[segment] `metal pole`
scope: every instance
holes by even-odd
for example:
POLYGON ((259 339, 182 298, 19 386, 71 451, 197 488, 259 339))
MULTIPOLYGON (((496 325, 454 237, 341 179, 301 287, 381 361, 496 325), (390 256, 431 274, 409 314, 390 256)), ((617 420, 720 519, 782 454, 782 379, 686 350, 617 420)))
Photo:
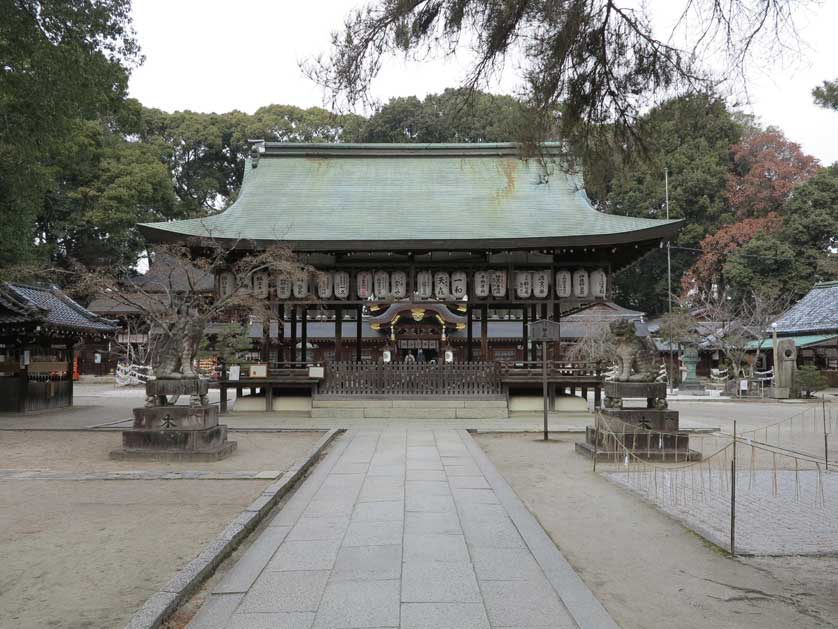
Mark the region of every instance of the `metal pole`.
POLYGON ((548 441, 548 397, 547 374, 547 342, 545 339, 542 343, 542 374, 543 396, 543 407, 544 411, 543 422, 544 440, 548 441))
MULTIPOLYGON (((674 385, 671 371, 674 371, 674 363, 672 343, 672 323, 671 319, 672 313, 672 296, 671 273, 671 259, 670 242, 667 240, 667 270, 668 292, 668 310, 670 318, 669 327, 669 344, 670 362, 668 372, 669 387, 671 391, 674 385)), ((669 202, 668 179, 668 168, 665 168, 665 199, 666 219, 669 220, 669 202)))
POLYGON ((736 484, 736 420, 734 420, 733 433, 733 452, 731 464, 731 509, 730 532, 730 550, 731 556, 735 556, 735 506, 736 484))

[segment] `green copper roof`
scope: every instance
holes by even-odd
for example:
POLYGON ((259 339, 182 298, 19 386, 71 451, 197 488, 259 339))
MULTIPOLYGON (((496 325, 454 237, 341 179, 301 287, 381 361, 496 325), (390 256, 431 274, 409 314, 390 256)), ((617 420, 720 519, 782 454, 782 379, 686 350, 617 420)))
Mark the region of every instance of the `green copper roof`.
POLYGON ((143 224, 139 227, 152 242, 182 240, 191 236, 246 241, 285 241, 302 250, 333 248, 364 249, 406 248, 420 246, 456 248, 479 245, 489 247, 617 244, 672 237, 678 230, 681 221, 665 221, 604 214, 593 210, 579 179, 563 171, 549 155, 557 150, 555 146, 546 146, 547 159, 522 159, 515 144, 299 144, 263 143, 264 151, 247 160, 243 184, 237 200, 221 214, 199 219, 143 224))

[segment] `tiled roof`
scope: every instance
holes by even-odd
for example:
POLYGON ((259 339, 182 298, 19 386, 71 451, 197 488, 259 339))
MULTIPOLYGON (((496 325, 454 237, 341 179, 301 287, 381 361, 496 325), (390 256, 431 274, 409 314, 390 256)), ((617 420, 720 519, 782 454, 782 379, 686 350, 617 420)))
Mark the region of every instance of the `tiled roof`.
POLYGON ((612 245, 673 237, 682 222, 603 214, 592 208, 579 178, 563 170, 552 156, 559 148, 555 145, 546 145, 543 159, 522 159, 515 144, 438 144, 416 145, 384 144, 299 144, 265 143, 262 155, 246 160, 244 181, 236 202, 222 213, 204 218, 141 224, 140 229, 151 241, 163 242, 195 237, 259 242, 276 241, 291 243, 296 250, 316 250, 325 246, 378 250, 417 246, 466 248, 478 242, 499 247, 515 246, 612 245))
POLYGON ((55 286, 39 286, 11 283, 0 284, 0 324, 34 322, 38 324, 87 332, 111 333, 116 330, 116 326, 85 309, 55 286))
POLYGON ((817 283, 802 299, 795 304, 776 321, 777 333, 784 334, 830 332, 838 331, 838 282, 817 283))

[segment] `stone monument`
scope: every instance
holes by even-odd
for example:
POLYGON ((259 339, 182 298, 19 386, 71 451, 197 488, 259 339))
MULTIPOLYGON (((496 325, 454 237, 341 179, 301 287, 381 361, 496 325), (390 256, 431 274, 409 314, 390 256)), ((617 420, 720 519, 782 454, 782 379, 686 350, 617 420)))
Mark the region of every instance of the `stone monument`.
POLYGON ((597 426, 587 426, 585 442, 576 442, 576 452, 603 460, 610 458, 616 454, 608 450, 609 443, 605 436, 605 429, 618 435, 620 439, 637 457, 649 460, 677 461, 700 460, 701 454, 689 449, 689 436, 679 430, 679 415, 677 411, 669 410, 666 398, 667 386, 665 382, 657 382, 660 361, 657 349, 649 336, 638 335, 633 321, 615 321, 610 324, 610 330, 615 340, 617 364, 616 374, 612 380, 605 383, 605 400, 597 426), (628 406, 626 399, 640 399, 642 406, 628 406))
POLYGON ((679 386, 679 393, 683 393, 691 395, 706 395, 705 386, 698 380, 696 372, 696 367, 699 361, 698 348, 692 344, 688 344, 684 350, 682 360, 685 367, 686 373, 684 378, 679 386))
POLYGON ((208 382, 199 378, 193 367, 205 321, 185 315, 158 333, 164 335, 154 372, 155 378, 146 382, 146 402, 144 407, 133 409, 134 421, 132 428, 122 432, 122 448, 111 452, 111 459, 137 459, 210 461, 223 459, 236 449, 237 442, 227 440, 227 426, 218 423, 218 409, 208 404, 208 382), (168 397, 190 396, 188 406, 171 404, 168 397))
POLYGON ((774 354, 774 377, 772 385, 769 391, 769 397, 778 399, 789 398, 794 379, 794 374, 797 368, 796 362, 797 358, 797 353, 794 339, 788 338, 776 339, 776 346, 774 354))

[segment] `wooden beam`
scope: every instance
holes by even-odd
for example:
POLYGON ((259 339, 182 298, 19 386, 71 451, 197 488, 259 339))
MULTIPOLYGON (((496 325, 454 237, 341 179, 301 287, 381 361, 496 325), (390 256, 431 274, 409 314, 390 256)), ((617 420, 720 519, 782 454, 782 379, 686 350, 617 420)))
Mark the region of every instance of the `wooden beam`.
POLYGON ((342 330, 343 308, 338 305, 335 309, 335 341, 334 345, 335 355, 335 362, 339 362, 341 360, 342 350, 342 330))
POLYGON ((297 305, 292 305, 290 314, 291 334, 291 345, 290 350, 289 363, 296 362, 297 328, 297 305))
POLYGON ((528 334, 528 322, 529 324, 528 309, 526 305, 521 308, 522 312, 522 326, 523 332, 522 336, 523 348, 523 360, 526 361, 527 357, 529 341, 528 334))
POLYGON ((473 362, 473 309, 471 305, 467 305, 467 339, 466 358, 467 362, 473 362))
POLYGON ((307 362, 307 340, 308 336, 307 329, 307 324, 308 318, 307 313, 308 309, 305 305, 301 309, 302 326, 301 351, 301 362, 307 362))
POLYGON ((362 358, 362 350, 361 346, 362 340, 362 318, 363 306, 358 306, 356 310, 356 345, 355 358, 356 362, 361 362, 362 358))
POLYGON ((488 304, 481 304, 481 361, 489 361, 488 342, 488 304))

